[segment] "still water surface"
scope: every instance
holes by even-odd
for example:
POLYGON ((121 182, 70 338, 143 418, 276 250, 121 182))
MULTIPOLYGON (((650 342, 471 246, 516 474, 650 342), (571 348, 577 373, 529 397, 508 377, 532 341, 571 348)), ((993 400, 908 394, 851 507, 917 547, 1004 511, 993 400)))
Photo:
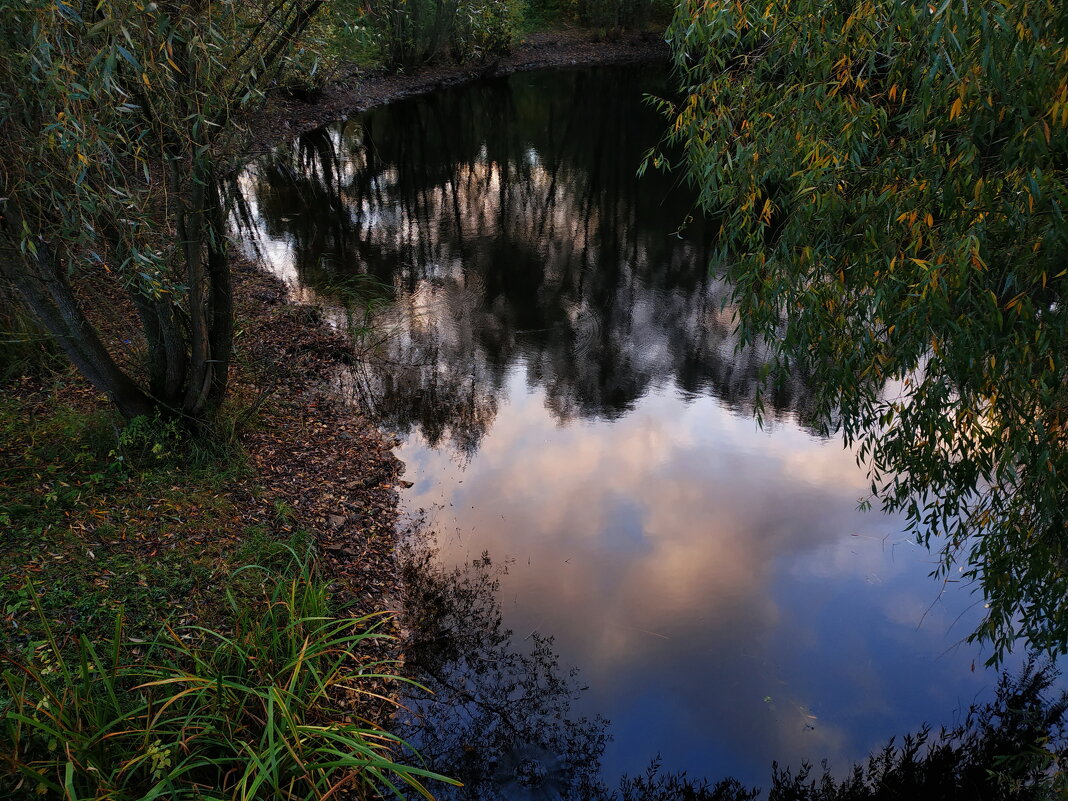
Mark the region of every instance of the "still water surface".
MULTIPOLYGON (((667 770, 766 785, 771 762, 828 761, 839 772, 894 734, 954 721, 993 684, 979 650, 961 643, 978 619, 969 588, 928 578, 934 558, 902 533, 902 520, 856 509, 867 485, 852 453, 805 426, 808 392, 800 379, 767 398, 763 429, 752 418, 762 352, 736 349, 726 287, 709 268, 707 235, 696 221, 678 230, 691 213, 691 197, 673 176, 634 174, 644 152, 658 141, 664 123, 642 100, 643 92, 665 93, 667 71, 647 66, 524 74, 395 103, 308 135, 250 168, 241 180, 260 243, 279 273, 299 291, 336 310, 347 291, 376 298, 375 324, 384 335, 351 383, 401 444, 398 453, 413 484, 403 502, 414 517, 421 510, 438 537, 439 565, 465 564, 485 553, 505 568, 495 596, 519 649, 553 636, 552 648, 588 688, 570 703, 569 716, 607 717, 609 740, 598 769, 606 781, 641 770, 659 753, 667 770)), ((551 756, 536 750, 532 758, 558 769, 551 756)))

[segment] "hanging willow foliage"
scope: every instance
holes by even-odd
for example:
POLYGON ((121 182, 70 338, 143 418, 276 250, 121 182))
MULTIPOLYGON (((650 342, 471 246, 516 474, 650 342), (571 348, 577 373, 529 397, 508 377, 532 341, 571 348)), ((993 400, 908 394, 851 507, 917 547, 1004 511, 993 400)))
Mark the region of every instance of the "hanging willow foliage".
POLYGON ((209 418, 224 397, 233 336, 231 288, 219 180, 220 165, 240 135, 234 113, 259 99, 323 0, 98 0, 0 0, 0 275, 16 289, 26 307, 55 338, 77 367, 129 417, 157 412, 184 418, 194 429, 209 418), (99 329, 94 278, 120 286, 144 339, 145 357, 136 365, 120 353, 122 339, 99 329))
MULTIPOLYGON (((681 101, 661 103, 704 212, 720 223, 720 258, 730 275, 744 337, 772 341, 782 369, 806 370, 824 386, 820 418, 827 430, 841 429, 871 474, 871 493, 888 510, 905 510, 918 539, 941 547, 940 577, 976 581, 989 610, 974 638, 992 643, 996 662, 1016 639, 1060 653, 1068 649, 1068 456, 1065 426, 1068 416, 1068 224, 1068 9, 1058 0, 975 2, 772 0, 765 2, 683 0, 668 33, 685 89, 681 101)), ((664 166, 666 157, 655 151, 648 161, 664 166)))

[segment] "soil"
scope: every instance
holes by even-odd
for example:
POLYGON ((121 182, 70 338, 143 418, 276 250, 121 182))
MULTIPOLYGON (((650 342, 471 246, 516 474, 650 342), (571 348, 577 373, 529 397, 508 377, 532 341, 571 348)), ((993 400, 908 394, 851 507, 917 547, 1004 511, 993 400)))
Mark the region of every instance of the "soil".
POLYGON ((236 382, 246 381, 248 386, 234 388, 246 395, 257 393, 266 400, 257 413, 254 427, 241 437, 255 472, 254 482, 262 491, 246 508, 248 516, 261 517, 284 505, 292 513, 292 525, 314 533, 321 562, 334 580, 335 597, 353 614, 368 614, 385 608, 396 584, 393 562, 394 530, 397 511, 396 483, 405 467, 390 451, 395 443, 386 439, 370 419, 341 399, 332 386, 339 369, 353 358, 352 345, 326 326, 317 308, 293 304, 287 299, 285 286, 254 262, 238 258, 233 266, 237 318, 245 323, 237 355, 245 368, 236 370, 236 382))

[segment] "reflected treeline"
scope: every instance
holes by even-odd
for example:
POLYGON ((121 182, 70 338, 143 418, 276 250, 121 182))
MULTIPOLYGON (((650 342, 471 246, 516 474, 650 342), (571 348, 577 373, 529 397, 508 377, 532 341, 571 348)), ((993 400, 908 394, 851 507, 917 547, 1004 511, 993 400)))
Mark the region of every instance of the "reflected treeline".
POLYGON ((609 787, 600 776, 600 762, 608 737, 606 720, 571 717, 570 704, 582 689, 575 669, 561 669, 550 638, 511 632, 503 627, 498 589, 505 570, 487 556, 451 571, 443 568, 416 533, 402 552, 401 563, 409 613, 406 670, 433 694, 420 693, 407 700, 399 734, 417 747, 432 769, 463 781, 463 788, 433 788, 442 801, 746 801, 866 801, 923 798, 1001 801, 1037 801, 1059 797, 1068 790, 1068 694, 1052 691, 1058 674, 1052 666, 1029 660, 1018 674, 1002 673, 994 700, 972 708, 958 727, 936 731, 927 728, 888 743, 851 771, 838 776, 803 765, 795 770, 772 765, 767 794, 729 778, 716 781, 662 771, 658 761, 609 787))
POLYGON ((655 763, 643 775, 622 781, 618 790, 610 790, 601 780, 601 759, 608 737, 606 720, 571 716, 570 705, 582 689, 576 669, 561 669, 552 641, 536 632, 517 636, 503 626, 497 590, 506 568, 493 564, 488 555, 455 570, 446 570, 422 544, 411 544, 402 551, 401 565, 407 599, 409 636, 405 670, 432 694, 419 693, 406 700, 398 733, 417 748, 431 769, 464 782, 462 788, 434 787, 435 797, 444 801, 670 801, 748 801, 757 795, 730 778, 713 785, 661 772, 655 763))
POLYGON ((411 635, 406 652, 406 670, 433 694, 418 694, 404 702, 410 713, 404 716, 400 733, 417 748, 433 769, 463 781, 463 789, 434 791, 439 798, 496 799, 588 798, 596 785, 598 769, 607 738, 605 720, 570 717, 569 707, 579 690, 574 671, 561 670, 550 640, 532 632, 528 638, 515 637, 504 627, 496 595, 501 569, 487 557, 450 572, 439 566, 431 552, 414 545, 403 552, 401 561, 411 635))
MULTIPOLYGON (((342 124, 312 132, 251 167, 240 179, 246 218, 279 261, 279 243, 289 261, 281 268, 293 279, 328 295, 338 276, 365 275, 394 290, 395 300, 375 320, 380 329, 392 332, 358 381, 361 392, 386 425, 404 433, 418 426, 431 446, 447 440, 469 455, 495 417, 497 399, 511 367, 522 364, 528 384, 542 388, 557 419, 620 417, 653 388, 673 388, 689 397, 711 394, 749 415, 765 358, 759 348, 737 352, 727 288, 708 268, 711 239, 696 221, 680 234, 676 229, 691 211, 692 195, 663 174, 635 175, 644 153, 660 137, 662 122, 641 100, 642 92, 666 92, 667 70, 648 66, 520 75, 381 107, 342 124)), ((804 413, 809 393, 796 380, 778 389, 768 400, 768 417, 804 413)))

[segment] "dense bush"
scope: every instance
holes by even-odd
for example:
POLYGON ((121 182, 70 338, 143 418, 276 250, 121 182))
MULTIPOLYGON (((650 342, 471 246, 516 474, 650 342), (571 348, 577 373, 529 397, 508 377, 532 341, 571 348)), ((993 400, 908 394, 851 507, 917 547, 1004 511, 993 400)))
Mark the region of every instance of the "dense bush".
POLYGON ((598 29, 613 30, 642 27, 653 21, 666 21, 671 15, 672 3, 665 0, 574 0, 577 19, 582 23, 598 29))
POLYGON ((507 52, 517 40, 522 20, 521 0, 370 0, 368 4, 340 3, 330 16, 334 40, 325 48, 327 52, 341 52, 342 57, 373 62, 378 61, 393 69, 411 68, 445 57, 461 62, 481 59, 507 52))
POLYGON ((446 57, 457 62, 481 61, 505 53, 517 43, 521 32, 567 25, 589 26, 603 33, 644 26, 654 22, 666 24, 673 8, 669 0, 369 0, 365 4, 350 0, 338 0, 314 24, 291 58, 292 72, 311 84, 320 81, 342 62, 371 66, 384 65, 393 69, 411 68, 446 57))

